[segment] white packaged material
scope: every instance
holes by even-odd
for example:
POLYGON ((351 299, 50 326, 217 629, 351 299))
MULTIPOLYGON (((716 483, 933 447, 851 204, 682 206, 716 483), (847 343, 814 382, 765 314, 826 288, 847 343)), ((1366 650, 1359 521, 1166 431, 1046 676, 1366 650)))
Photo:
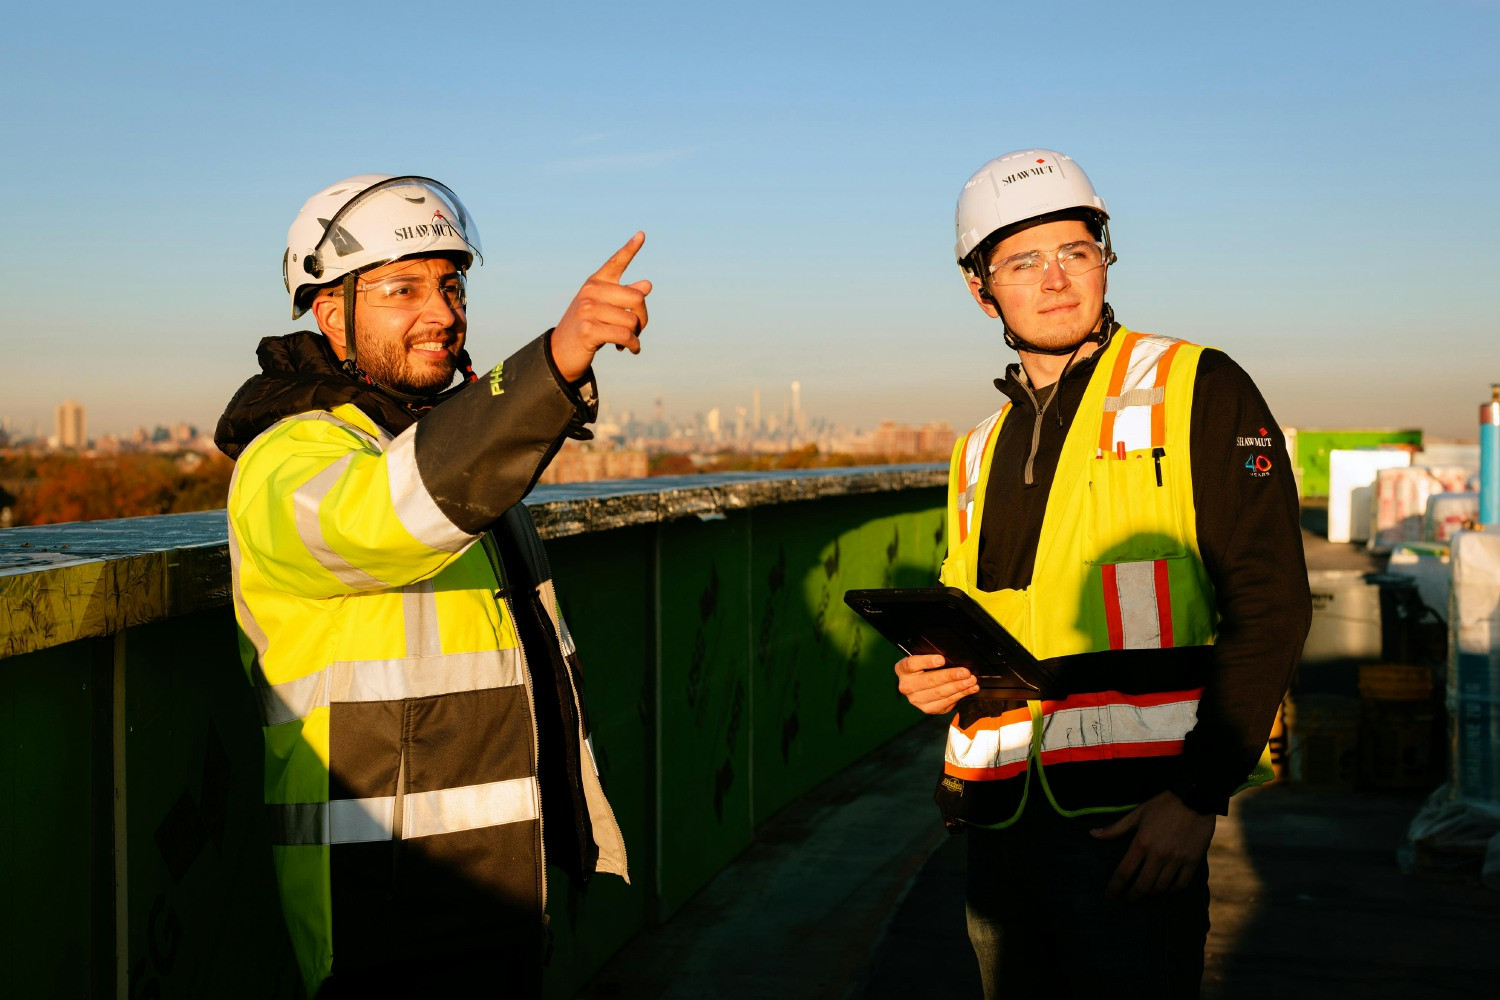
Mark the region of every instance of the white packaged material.
POLYGON ((1500 532, 1460 531, 1451 540, 1451 565, 1453 572, 1453 591, 1450 630, 1447 697, 1452 739, 1452 781, 1455 798, 1500 804, 1500 532))
POLYGON ((1403 449, 1380 450, 1336 450, 1329 451, 1329 469, 1328 542, 1366 541, 1370 536, 1370 514, 1372 507, 1373 484, 1379 469, 1410 466, 1412 453, 1403 449))
POLYGON ((1369 581, 1363 570, 1313 570, 1308 573, 1312 607, 1312 619, 1301 657, 1302 664, 1347 661, 1379 661, 1382 651, 1382 642, 1379 587, 1369 581))
POLYGON ((1413 465, 1434 467, 1439 466, 1459 466, 1467 468, 1471 476, 1477 475, 1480 458, 1480 450, 1477 443, 1467 443, 1424 441, 1422 450, 1413 456, 1413 465))
POLYGON ((1445 874, 1468 870, 1474 858, 1479 858, 1481 882, 1489 888, 1500 890, 1500 804, 1456 799, 1453 784, 1443 784, 1430 795, 1409 824, 1405 842, 1397 852, 1399 865, 1405 873, 1430 872, 1445 874))
POLYGON ((1467 523, 1477 522, 1479 497, 1477 492, 1436 493, 1429 498, 1424 520, 1423 540, 1446 542, 1467 523))
POLYGON ((1379 469, 1374 485, 1371 535, 1368 542, 1370 550, 1384 552, 1401 542, 1422 540, 1428 498, 1434 494, 1463 491, 1473 471, 1465 466, 1414 466, 1379 469))

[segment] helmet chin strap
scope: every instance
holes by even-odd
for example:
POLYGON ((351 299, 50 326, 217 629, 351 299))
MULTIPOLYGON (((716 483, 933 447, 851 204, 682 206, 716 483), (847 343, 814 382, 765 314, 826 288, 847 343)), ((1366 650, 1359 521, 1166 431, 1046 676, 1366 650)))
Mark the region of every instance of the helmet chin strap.
POLYGON ((1075 344, 1057 347, 1044 347, 1025 340, 1010 327, 1001 312, 1000 316, 1006 345, 1015 351, 1052 356, 1063 356, 1072 355, 1083 345, 1093 340, 1103 344, 1107 338, 1114 323, 1114 315, 1111 307, 1106 301, 1103 305, 1096 328, 1087 334, 1075 344))
POLYGON ((353 379, 370 385, 414 410, 428 409, 444 401, 478 378, 472 368, 472 361, 466 350, 461 348, 455 360, 464 377, 460 382, 436 393, 428 394, 414 394, 399 390, 374 379, 358 367, 354 317, 358 275, 350 273, 344 277, 342 283, 344 314, 346 356, 341 365, 342 370, 353 379))

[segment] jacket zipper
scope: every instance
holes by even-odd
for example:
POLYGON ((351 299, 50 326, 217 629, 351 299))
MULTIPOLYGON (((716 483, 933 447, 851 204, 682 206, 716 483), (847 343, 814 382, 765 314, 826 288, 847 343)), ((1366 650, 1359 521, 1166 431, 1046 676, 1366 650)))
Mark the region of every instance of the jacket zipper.
POLYGON ((1033 471, 1035 458, 1039 449, 1042 421, 1044 415, 1047 408, 1057 396, 1061 385, 1055 385, 1052 392, 1045 403, 1039 405, 1035 394, 1030 385, 1029 377, 1022 385, 1032 403, 1035 415, 1032 433, 1030 450, 1025 467, 1024 482, 1026 486, 1034 485, 1034 478, 1033 471))

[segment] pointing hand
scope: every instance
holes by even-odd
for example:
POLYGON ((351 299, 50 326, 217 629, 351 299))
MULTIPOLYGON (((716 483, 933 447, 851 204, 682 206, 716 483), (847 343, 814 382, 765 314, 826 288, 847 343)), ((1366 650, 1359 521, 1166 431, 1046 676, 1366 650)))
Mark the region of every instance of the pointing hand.
POLYGON ((568 307, 552 333, 551 348, 554 362, 562 376, 570 382, 582 378, 589 368, 596 352, 606 344, 613 344, 634 354, 640 351, 639 335, 648 321, 646 297, 652 289, 651 281, 643 279, 622 286, 621 277, 645 241, 644 232, 638 232, 585 282, 568 307))

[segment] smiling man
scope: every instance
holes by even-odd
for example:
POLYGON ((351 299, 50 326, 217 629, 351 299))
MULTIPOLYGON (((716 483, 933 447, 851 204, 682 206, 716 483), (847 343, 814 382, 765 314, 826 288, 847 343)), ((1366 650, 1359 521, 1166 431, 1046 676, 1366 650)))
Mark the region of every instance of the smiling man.
POLYGON ((560 612, 543 548, 522 500, 567 436, 586 437, 597 407, 591 360, 606 343, 638 353, 650 281, 620 282, 645 237, 639 232, 583 284, 557 325, 478 378, 467 354, 466 274, 481 261, 478 230, 453 191, 428 177, 361 174, 309 198, 291 228, 282 268, 294 319, 310 312, 319 330, 264 339, 258 350, 262 371, 238 390, 218 425, 216 441, 237 464, 228 502, 234 598, 243 662, 262 712, 266 748, 264 790, 283 911, 309 996, 532 996, 540 993, 547 863, 568 871, 577 886, 599 871, 627 877, 625 846, 595 769, 576 651, 560 612))
POLYGON ((1010 702, 986 697, 969 671, 935 656, 913 656, 896 663, 899 689, 915 707, 932 714, 954 712, 937 799, 951 830, 967 834, 967 921, 987 997, 1034 992, 1164 997, 1198 995, 1208 923, 1207 848, 1232 793, 1271 777, 1264 744, 1311 619, 1295 485, 1278 426, 1248 375, 1219 351, 1122 327, 1105 299, 1113 249, 1104 202, 1074 160, 1052 150, 1030 149, 993 159, 968 180, 958 202, 956 255, 972 297, 1020 357, 994 384, 1010 401, 956 444, 950 469, 947 555, 940 579, 970 595, 1040 658, 1055 658, 1064 688, 1045 700, 1010 702))

